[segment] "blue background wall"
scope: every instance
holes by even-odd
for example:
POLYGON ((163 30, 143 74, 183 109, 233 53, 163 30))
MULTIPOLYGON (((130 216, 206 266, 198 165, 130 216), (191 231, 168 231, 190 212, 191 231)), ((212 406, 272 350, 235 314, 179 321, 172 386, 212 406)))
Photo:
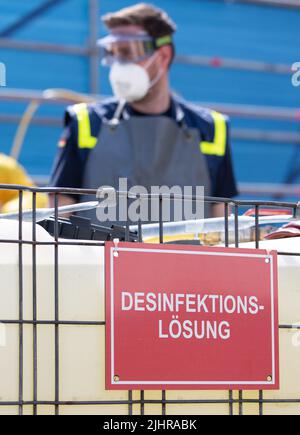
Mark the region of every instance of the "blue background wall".
MULTIPOLYGON (((178 31, 175 38, 178 54, 216 56, 290 64, 299 61, 300 34, 299 29, 300 11, 243 4, 235 4, 216 1, 186 0, 157 0, 156 4, 166 10, 178 24, 178 31)), ((240 71, 174 64, 171 74, 173 89, 188 100, 289 107, 300 107, 300 88, 293 88, 290 75, 240 71)), ((88 92, 89 64, 85 57, 27 52, 1 49, 0 60, 7 66, 7 86, 11 88, 43 89, 51 87, 69 88, 82 92, 88 92)), ((254 142, 234 139, 232 146, 234 163, 238 180, 244 182, 282 182, 295 155, 296 145, 254 142)), ((88 19, 87 0, 66 0, 15 34, 14 39, 31 40, 54 43, 85 45, 88 39, 88 19)), ((21 160, 33 175, 48 175, 60 132, 60 128, 32 126, 28 134, 21 160)), ((0 0, 0 30, 33 7, 40 4, 40 0, 0 0)), ((232 127, 299 132, 299 123, 232 118, 232 127)), ((15 124, 0 124, 0 151, 8 151, 16 128, 15 124)), ((134 3, 126 0, 100 0, 101 14, 134 3)), ((1 102, 0 113, 21 113, 25 105, 1 102)), ((101 94, 111 94, 107 78, 108 70, 99 67, 101 94)), ((62 116, 63 107, 44 107, 39 110, 38 115, 62 116)))

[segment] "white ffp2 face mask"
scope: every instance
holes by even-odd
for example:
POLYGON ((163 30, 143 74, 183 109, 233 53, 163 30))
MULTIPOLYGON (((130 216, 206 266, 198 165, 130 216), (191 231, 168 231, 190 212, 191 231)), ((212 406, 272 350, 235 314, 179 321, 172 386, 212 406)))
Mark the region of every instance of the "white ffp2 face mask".
POLYGON ((123 63, 115 62, 111 68, 109 77, 113 92, 117 98, 126 100, 128 102, 138 101, 144 98, 147 94, 150 88, 159 80, 161 73, 151 82, 147 69, 151 64, 156 56, 154 54, 149 60, 146 66, 144 67, 134 63, 123 63))

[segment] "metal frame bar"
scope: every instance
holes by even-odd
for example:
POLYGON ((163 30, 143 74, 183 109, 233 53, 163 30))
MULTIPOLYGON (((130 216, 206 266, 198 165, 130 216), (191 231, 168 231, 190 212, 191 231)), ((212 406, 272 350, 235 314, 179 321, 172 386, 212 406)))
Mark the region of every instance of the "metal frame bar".
POLYGON ((15 32, 19 30, 36 18, 40 17, 42 15, 50 9, 65 0, 44 0, 42 3, 18 19, 13 23, 7 26, 4 30, 0 30, 0 38, 12 36, 15 32))
POLYGON ((189 55, 182 55, 178 54, 174 59, 175 63, 193 66, 207 67, 239 70, 249 72, 271 73, 276 74, 285 74, 283 75, 291 74, 291 66, 287 64, 268 62, 259 61, 246 59, 237 59, 218 56, 189 55))
POLYGON ((54 227, 54 289, 55 307, 55 311, 54 315, 55 319, 55 326, 54 324, 55 332, 55 414, 59 415, 59 378, 59 315, 59 260, 58 249, 59 245, 58 238, 58 195, 56 192, 54 195, 55 218, 54 227))
POLYGON ((19 262, 18 266, 19 272, 19 415, 23 414, 23 361, 23 345, 24 347, 23 340, 23 287, 23 258, 22 227, 22 217, 23 195, 23 191, 19 189, 19 238, 18 242, 19 250, 19 262))
POLYGON ((91 48, 85 47, 74 45, 70 45, 50 43, 40 42, 36 41, 14 40, 7 38, 0 38, 0 47, 4 49, 9 49, 16 50, 37 52, 46 53, 61 54, 75 56, 89 56, 91 48))
MULTIPOLYGON (((233 139, 236 139, 250 141, 259 141, 276 143, 293 144, 300 144, 300 133, 296 133, 283 131, 274 131, 258 129, 253 129, 233 128, 231 134, 233 139)), ((47 126, 61 127, 61 118, 56 117, 44 116, 35 116, 31 122, 32 125, 47 126)), ((22 116, 16 115, 8 115, 0 112, 0 123, 5 123, 18 124, 22 120, 22 116)))
MULTIPOLYGON (((90 42, 88 46, 83 46, 48 43, 34 41, 12 40, 8 38, 0 38, 0 47, 6 49, 61 54, 73 56, 79 56, 90 57, 93 61, 94 68, 99 70, 99 51, 96 44, 96 40, 98 36, 98 24, 92 11, 97 9, 91 5, 90 19, 90 42)), ((284 75, 291 75, 291 65, 271 62, 265 62, 247 59, 237 59, 218 56, 190 55, 181 55, 179 54, 175 56, 174 63, 190 66, 207 67, 217 69, 223 69, 238 70, 248 72, 270 73, 284 75)), ((100 92, 96 90, 91 90, 91 92, 100 92)), ((92 2, 96 0, 88 0, 92 2)))
POLYGON ((229 0, 233 3, 247 3, 262 6, 278 7, 283 8, 294 9, 298 10, 300 9, 300 5, 298 0, 229 0))
MULTIPOLYGON (((216 102, 198 101, 194 101, 193 104, 210 108, 221 112, 230 116, 247 118, 289 121, 300 122, 300 109, 295 108, 260 106, 237 104, 231 104, 216 102)), ((7 88, 2 88, 0 92, 0 101, 13 102, 24 102, 34 101, 45 104, 64 105, 71 103, 75 101, 67 98, 60 98, 56 97, 48 98, 42 91, 13 89, 7 88)), ((82 94, 83 98, 91 99, 97 101, 104 100, 108 96, 96 94, 82 94)))
POLYGON ((100 14, 99 7, 99 0, 89 0, 89 50, 89 54, 90 77, 90 87, 89 91, 94 94, 99 93, 99 54, 97 46, 97 41, 99 33, 99 18, 100 14))
MULTIPOLYGON (((300 144, 300 133, 296 133, 283 131, 275 131, 244 128, 232 128, 232 139, 247 140, 265 142, 280 143, 284 142, 284 144, 300 144)), ((36 125, 50 126, 57 127, 61 127, 61 119, 57 117, 52 116, 36 116, 32 119, 31 124, 36 125)), ((18 124, 22 120, 22 116, 16 115, 8 115, 0 113, 0 123, 18 124)))
MULTIPOLYGON (((238 191, 242 195, 247 195, 257 197, 272 197, 278 199, 278 197, 282 198, 287 196, 296 198, 300 198, 300 184, 291 185, 287 184, 265 183, 254 183, 238 182, 238 191)), ((42 176, 38 176, 33 178, 36 185, 43 187, 47 186, 49 183, 48 177, 42 176)))
MULTIPOLYGON (((36 264, 37 258, 37 254, 36 250, 37 246, 35 242, 37 241, 36 236, 36 193, 33 193, 32 200, 33 219, 32 222, 32 239, 33 243, 32 248, 32 294, 33 302, 32 300, 33 324, 33 386, 33 399, 35 403, 38 399, 37 394, 37 372, 38 368, 37 366, 38 362, 37 343, 37 269, 36 264)), ((33 414, 37 416, 37 405, 33 405, 33 414)))

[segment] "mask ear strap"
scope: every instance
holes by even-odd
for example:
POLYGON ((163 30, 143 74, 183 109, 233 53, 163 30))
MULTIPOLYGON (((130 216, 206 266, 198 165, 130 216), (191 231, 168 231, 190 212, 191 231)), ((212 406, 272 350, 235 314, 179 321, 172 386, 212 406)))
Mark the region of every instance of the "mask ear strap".
MULTIPOLYGON (((159 81, 163 74, 163 71, 164 70, 160 69, 157 75, 150 83, 150 88, 152 87, 159 81)), ((144 67, 147 70, 149 67, 153 62, 156 57, 157 53, 156 51, 151 57, 147 63, 144 67)))
POLYGON ((163 71, 164 70, 160 69, 157 75, 150 83, 150 88, 154 86, 159 81, 163 74, 163 71))
POLYGON ((180 106, 176 101, 175 104, 175 108, 176 122, 181 126, 183 126, 184 122, 184 118, 185 116, 183 111, 180 106))
POLYGON ((145 62, 144 68, 147 70, 151 65, 154 61, 157 55, 157 51, 155 51, 150 57, 146 63, 145 62))
POLYGON ((119 124, 124 108, 126 104, 126 100, 122 99, 123 100, 120 100, 117 107, 112 119, 109 122, 109 124, 112 130, 115 130, 119 124))

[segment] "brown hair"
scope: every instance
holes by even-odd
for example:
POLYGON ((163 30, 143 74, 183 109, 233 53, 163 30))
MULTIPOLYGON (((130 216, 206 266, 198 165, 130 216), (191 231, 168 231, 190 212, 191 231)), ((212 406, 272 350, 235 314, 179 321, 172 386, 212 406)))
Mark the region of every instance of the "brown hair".
POLYGON ((102 17, 102 20, 109 29, 116 27, 130 25, 137 25, 142 27, 148 34, 154 38, 159 38, 163 36, 172 35, 176 30, 176 25, 167 14, 166 12, 152 5, 144 3, 138 3, 138 4, 125 8, 113 13, 109 13, 102 17))

